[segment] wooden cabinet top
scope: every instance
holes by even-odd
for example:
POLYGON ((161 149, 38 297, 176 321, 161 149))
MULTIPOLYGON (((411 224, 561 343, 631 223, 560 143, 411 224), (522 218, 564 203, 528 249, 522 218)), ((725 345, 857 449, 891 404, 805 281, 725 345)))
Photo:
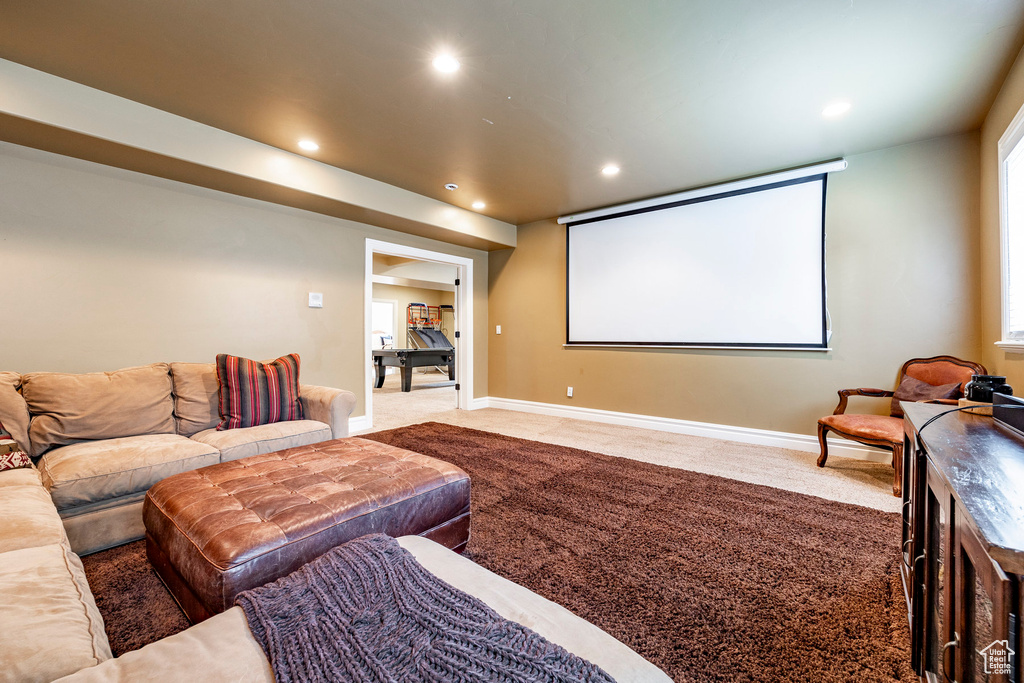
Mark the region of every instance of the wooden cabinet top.
MULTIPOLYGON (((1024 436, 994 422, 993 418, 956 412, 938 418, 924 429, 918 436, 928 454, 928 459, 968 517, 990 555, 1006 573, 1024 574, 1024 436)), ((913 404, 903 403, 911 434, 919 431, 930 418, 949 410, 950 406, 918 403, 913 404)))

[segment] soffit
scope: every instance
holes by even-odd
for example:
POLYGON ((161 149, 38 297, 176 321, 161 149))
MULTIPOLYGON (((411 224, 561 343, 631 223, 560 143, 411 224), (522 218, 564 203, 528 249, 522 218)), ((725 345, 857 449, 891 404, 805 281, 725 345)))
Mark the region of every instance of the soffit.
POLYGON ((1024 4, 1016 0, 725 1, 513 0, 349 0, 345 2, 246 0, 176 3, 149 0, 95 0, 73 3, 42 0, 6 0, 0 7, 0 57, 290 151, 301 136, 318 140, 320 161, 466 208, 477 198, 487 202, 486 215, 519 223, 815 161, 977 128, 1024 38, 1024 4), (439 77, 429 62, 440 48, 458 54, 464 68, 452 77, 439 77), (854 107, 841 121, 822 120, 821 106, 838 96, 852 100, 854 107), (598 169, 611 160, 624 169, 615 179, 602 178, 598 169), (448 181, 461 185, 454 194, 441 188, 448 181))

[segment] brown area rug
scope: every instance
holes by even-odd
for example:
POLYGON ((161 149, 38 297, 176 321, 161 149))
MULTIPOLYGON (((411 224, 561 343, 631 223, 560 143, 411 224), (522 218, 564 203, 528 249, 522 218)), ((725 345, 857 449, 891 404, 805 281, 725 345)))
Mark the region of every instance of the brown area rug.
MULTIPOLYGON (((563 605, 617 637, 680 681, 912 681, 906 614, 897 572, 899 516, 777 489, 438 423, 426 423, 365 436, 455 463, 472 476, 472 535, 467 554, 480 564, 563 605)), ((140 542, 83 558, 116 655, 182 629, 187 623, 145 560, 144 545, 140 542)))
POLYGON ((468 552, 477 563, 564 606, 607 631, 665 670, 676 681, 911 681, 908 626, 898 573, 899 515, 708 475, 437 423, 428 423, 365 436, 457 464, 472 479, 472 534, 468 552))
POLYGON ((145 541, 138 541, 87 556, 82 558, 86 575, 103 619, 113 654, 117 656, 188 628, 189 622, 148 562, 145 550, 145 541))

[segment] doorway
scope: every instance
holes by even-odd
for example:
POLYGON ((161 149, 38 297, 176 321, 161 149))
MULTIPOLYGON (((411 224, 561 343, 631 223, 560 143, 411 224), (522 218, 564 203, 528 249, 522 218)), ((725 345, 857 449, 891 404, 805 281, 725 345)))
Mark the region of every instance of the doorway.
POLYGON ((377 373, 373 361, 374 349, 396 349, 421 348, 430 344, 430 339, 448 341, 454 349, 454 380, 450 382, 447 367, 441 367, 428 377, 417 372, 411 391, 398 393, 402 373, 384 376, 384 392, 376 390, 382 405, 388 408, 380 413, 389 423, 394 420, 393 408, 409 408, 415 416, 417 385, 428 388, 419 394, 424 404, 429 393, 432 403, 420 407, 420 411, 436 409, 440 395, 445 409, 467 409, 472 403, 472 307, 473 259, 401 245, 368 239, 366 243, 365 317, 364 330, 366 345, 367 370, 365 402, 366 416, 359 426, 362 430, 374 427, 374 396, 377 373))

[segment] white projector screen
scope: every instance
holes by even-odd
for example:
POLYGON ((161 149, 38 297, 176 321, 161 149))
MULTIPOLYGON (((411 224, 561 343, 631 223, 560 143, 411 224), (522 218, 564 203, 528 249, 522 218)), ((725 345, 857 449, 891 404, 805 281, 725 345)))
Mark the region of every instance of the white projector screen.
POLYGON ((825 348, 824 209, 826 174, 819 175, 572 222, 567 227, 567 345, 623 345, 794 348, 825 348))

